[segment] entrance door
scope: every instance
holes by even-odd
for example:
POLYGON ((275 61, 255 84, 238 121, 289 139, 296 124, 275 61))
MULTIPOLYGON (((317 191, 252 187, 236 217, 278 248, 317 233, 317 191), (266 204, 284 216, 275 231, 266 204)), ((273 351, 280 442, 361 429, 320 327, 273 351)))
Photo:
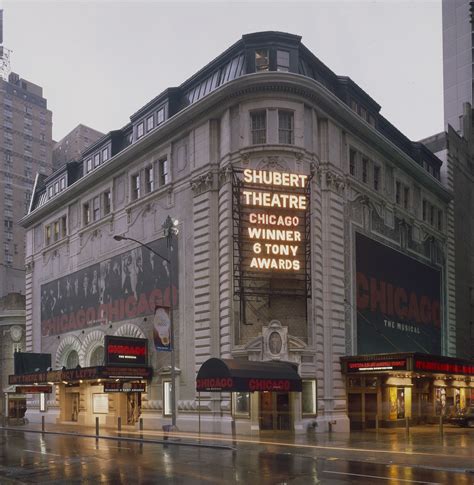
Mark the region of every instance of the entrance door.
POLYGON ((65 407, 64 409, 65 415, 63 419, 66 421, 71 421, 76 422, 78 421, 79 407, 79 403, 80 393, 76 392, 65 392, 65 407))
POLYGON ((260 420, 260 430, 291 430, 291 420, 290 397, 289 393, 281 392, 260 392, 260 412, 259 416, 260 420))
POLYGON ((363 429, 362 401, 362 393, 348 393, 348 411, 350 422, 350 426, 351 430, 358 430, 363 429))
POLYGON ((26 399, 23 398, 19 399, 13 399, 9 398, 8 401, 8 416, 11 418, 19 419, 24 418, 24 416, 26 412, 26 399))
POLYGON ((365 403, 365 427, 370 428, 375 428, 376 417, 377 413, 377 393, 364 393, 365 403))

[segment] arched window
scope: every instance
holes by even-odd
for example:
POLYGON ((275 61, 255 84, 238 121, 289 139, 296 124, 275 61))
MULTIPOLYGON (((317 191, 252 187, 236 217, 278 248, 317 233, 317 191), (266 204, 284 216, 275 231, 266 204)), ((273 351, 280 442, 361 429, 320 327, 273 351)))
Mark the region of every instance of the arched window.
POLYGON ((104 365, 104 347, 102 346, 97 346, 93 351, 90 358, 90 365, 91 367, 104 365))
POLYGON ((71 350, 68 355, 66 361, 66 367, 67 369, 71 369, 76 368, 79 364, 79 358, 78 354, 76 350, 71 350))

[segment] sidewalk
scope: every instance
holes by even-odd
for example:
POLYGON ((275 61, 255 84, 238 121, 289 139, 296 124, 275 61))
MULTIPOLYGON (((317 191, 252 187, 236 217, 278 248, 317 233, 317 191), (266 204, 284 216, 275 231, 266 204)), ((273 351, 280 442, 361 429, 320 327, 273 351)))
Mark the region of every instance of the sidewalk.
MULTIPOLYGON (((411 426, 407 436, 405 428, 381 428, 377 433, 375 430, 359 431, 348 433, 317 433, 295 434, 288 432, 257 432, 250 435, 228 435, 190 432, 181 430, 172 432, 165 432, 160 429, 146 429, 140 431, 130 426, 123 426, 120 437, 148 441, 170 441, 178 439, 188 442, 205 442, 211 444, 233 446, 237 443, 254 443, 282 445, 321 447, 347 449, 355 448, 360 449, 416 453, 453 454, 454 450, 457 456, 470 457, 474 458, 474 429, 457 427, 452 425, 445 425, 441 437, 438 425, 411 426)), ((92 436, 96 436, 95 427, 70 424, 59 424, 45 423, 45 431, 49 432, 92 436)), ((21 425, 6 424, 4 428, 22 431, 41 431, 41 423, 30 423, 21 425)), ((114 438, 119 438, 119 433, 117 429, 101 427, 98 436, 114 438)))

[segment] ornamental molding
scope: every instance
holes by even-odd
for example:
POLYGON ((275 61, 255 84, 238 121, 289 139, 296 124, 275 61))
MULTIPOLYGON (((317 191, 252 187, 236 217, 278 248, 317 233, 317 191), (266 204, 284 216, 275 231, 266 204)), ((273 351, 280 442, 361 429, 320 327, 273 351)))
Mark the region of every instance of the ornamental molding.
POLYGON ((327 168, 322 168, 322 188, 328 190, 332 191, 342 196, 344 193, 346 185, 344 178, 340 175, 332 170, 327 168))
POLYGON ((130 323, 127 323, 122 325, 114 332, 115 337, 116 336, 120 336, 136 338, 146 338, 145 334, 141 328, 134 324, 130 323))
POLYGON ((79 357, 80 361, 85 363, 86 366, 90 366, 90 359, 92 354, 96 348, 100 346, 104 346, 104 342, 105 332, 98 330, 94 330, 87 334, 82 344, 81 349, 79 353, 79 357))
POLYGON ((209 172, 199 175, 193 178, 190 182, 191 188, 195 196, 196 196, 216 188, 216 179, 214 170, 209 172))
POLYGON ((72 335, 69 335, 62 339, 56 351, 55 368, 60 369, 66 365, 68 356, 71 351, 74 350, 78 353, 79 359, 79 365, 84 366, 84 362, 81 358, 82 351, 82 347, 80 339, 76 336, 72 335))
POLYGON ((233 169, 231 165, 227 165, 226 167, 222 168, 219 172, 218 176, 219 180, 219 188, 232 181, 233 171, 233 169))

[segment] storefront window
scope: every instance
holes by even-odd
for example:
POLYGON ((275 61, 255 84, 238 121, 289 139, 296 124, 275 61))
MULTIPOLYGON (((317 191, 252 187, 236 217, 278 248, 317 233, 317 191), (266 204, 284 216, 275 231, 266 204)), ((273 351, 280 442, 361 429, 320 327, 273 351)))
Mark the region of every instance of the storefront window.
POLYGON ((376 388, 377 386, 377 377, 366 377, 366 387, 376 388))
POLYGON ((405 393, 403 388, 398 388, 397 391, 397 419, 403 419, 405 416, 405 393))
POLYGON ((348 380, 348 383, 349 387, 353 388, 354 387, 361 387, 361 378, 350 377, 348 380))
POLYGON ((302 380, 302 412, 303 416, 312 415, 317 415, 317 389, 315 380, 302 380))
POLYGON ((164 416, 171 416, 172 413, 171 408, 171 396, 172 386, 170 381, 165 381, 163 384, 163 412, 164 416))
POLYGON ((232 394, 232 408, 234 416, 242 416, 246 417, 250 416, 250 393, 246 392, 236 392, 232 394))
POLYGON ((445 413, 446 407, 446 389, 444 388, 436 388, 435 393, 435 412, 437 416, 446 414, 445 413))

